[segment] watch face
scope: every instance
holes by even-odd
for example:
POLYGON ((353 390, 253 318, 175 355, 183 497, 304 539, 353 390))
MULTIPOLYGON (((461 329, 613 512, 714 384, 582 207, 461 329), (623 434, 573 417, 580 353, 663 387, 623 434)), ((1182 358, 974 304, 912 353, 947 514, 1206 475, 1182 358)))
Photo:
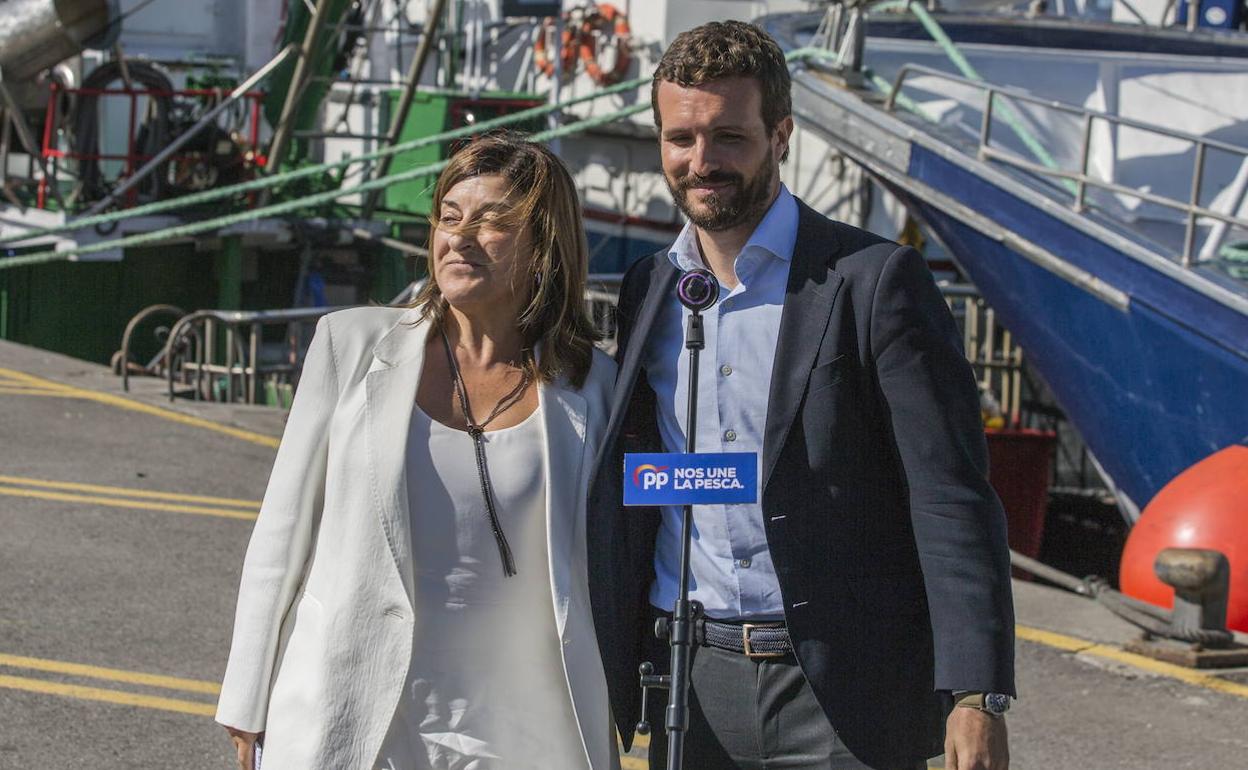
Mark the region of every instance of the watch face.
POLYGON ((1005 713, 1009 709, 1010 703, 1010 699, 1008 695, 1000 693, 987 693, 984 697, 984 710, 994 714, 1000 715, 1005 713))

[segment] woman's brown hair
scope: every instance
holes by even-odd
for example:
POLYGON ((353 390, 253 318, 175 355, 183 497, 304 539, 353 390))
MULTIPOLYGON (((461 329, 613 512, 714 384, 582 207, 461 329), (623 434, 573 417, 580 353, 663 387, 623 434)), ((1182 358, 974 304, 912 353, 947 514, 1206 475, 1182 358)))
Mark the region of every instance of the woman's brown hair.
MULTIPOLYGON (((541 342, 541 359, 529 355, 526 365, 531 375, 546 384, 563 375, 578 389, 584 382, 591 365, 593 344, 598 336, 586 311, 584 296, 588 265, 588 248, 579 201, 571 175, 559 159, 547 148, 513 133, 496 133, 477 138, 458 151, 440 175, 434 191, 429 240, 431 253, 444 195, 458 183, 474 177, 496 175, 507 179, 510 210, 495 226, 528 227, 532 252, 528 268, 520 273, 534 277, 519 290, 529 292, 528 302, 517 320, 527 350, 533 351, 541 342)), ((445 320, 446 303, 432 271, 410 306, 421 309, 421 317, 440 329, 445 320)))

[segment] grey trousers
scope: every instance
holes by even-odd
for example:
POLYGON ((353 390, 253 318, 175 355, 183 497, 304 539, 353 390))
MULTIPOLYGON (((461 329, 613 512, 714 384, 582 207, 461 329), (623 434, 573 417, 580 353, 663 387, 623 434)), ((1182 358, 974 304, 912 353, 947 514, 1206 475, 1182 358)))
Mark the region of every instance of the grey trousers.
MULTIPOLYGON (((854 757, 838 738, 792 654, 775 658, 750 659, 741 654, 710 647, 696 647, 691 667, 690 722, 685 741, 682 766, 687 770, 920 770, 927 766, 923 760, 897 768, 871 768, 854 757)), ((647 716, 652 726, 649 760, 651 770, 667 769, 667 738, 664 726, 667 692, 659 690, 651 692, 647 716)), ((667 643, 654 640, 650 658, 658 672, 667 673, 669 666, 667 643)))

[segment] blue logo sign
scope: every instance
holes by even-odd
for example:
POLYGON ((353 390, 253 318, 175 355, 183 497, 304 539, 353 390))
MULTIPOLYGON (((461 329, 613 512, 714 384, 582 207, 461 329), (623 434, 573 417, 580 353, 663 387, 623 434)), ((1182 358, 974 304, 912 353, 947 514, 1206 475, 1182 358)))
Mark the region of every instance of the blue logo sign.
POLYGON ((758 500, 758 453, 630 453, 625 455, 624 472, 624 506, 754 503, 758 500))

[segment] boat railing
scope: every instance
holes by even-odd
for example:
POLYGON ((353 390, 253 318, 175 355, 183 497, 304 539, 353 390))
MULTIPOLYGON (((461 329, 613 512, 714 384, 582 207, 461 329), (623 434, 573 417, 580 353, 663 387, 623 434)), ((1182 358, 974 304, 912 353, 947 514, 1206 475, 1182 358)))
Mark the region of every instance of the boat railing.
POLYGON ((1210 149, 1238 157, 1248 169, 1248 148, 1218 140, 1101 111, 1041 97, 1014 87, 997 85, 952 74, 935 68, 914 64, 905 64, 898 70, 885 103, 886 110, 895 111, 903 84, 912 74, 935 78, 981 91, 984 97, 978 140, 977 155, 980 160, 995 160, 1029 172, 1057 178, 1074 184, 1072 209, 1080 212, 1087 208, 1088 187, 1098 188, 1178 211, 1186 217, 1180 262, 1185 267, 1190 267, 1213 254, 1231 226, 1248 229, 1248 219, 1234 214, 1243 203, 1246 184, 1239 184, 1225 213, 1201 204, 1206 161, 1210 149), (1096 121, 1149 133, 1160 137, 1189 142, 1195 147, 1190 194, 1185 200, 1097 178, 1089 173, 1090 150, 1096 121), (1079 170, 1060 169, 1028 160, 993 146, 991 131, 995 109, 1000 102, 1014 100, 1076 117, 1082 121, 1082 138, 1079 150, 1079 170), (1198 222, 1202 218, 1216 222, 1198 259, 1194 253, 1198 222))

